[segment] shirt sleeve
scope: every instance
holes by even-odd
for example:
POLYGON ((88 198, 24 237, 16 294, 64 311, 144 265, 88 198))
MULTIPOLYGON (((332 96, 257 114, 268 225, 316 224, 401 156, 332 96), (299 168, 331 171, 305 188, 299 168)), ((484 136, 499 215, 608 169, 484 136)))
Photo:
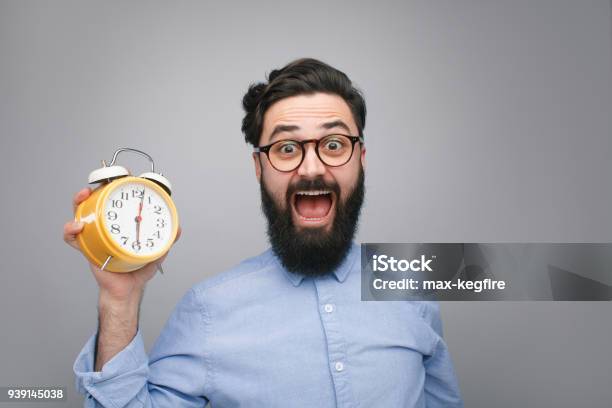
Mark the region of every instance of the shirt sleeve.
POLYGON ((144 344, 140 327, 130 343, 103 366, 100 372, 94 371, 94 357, 97 333, 91 336, 77 357, 73 367, 76 378, 77 391, 85 395, 84 406, 113 408, 128 407, 177 407, 181 408, 204 407, 208 401, 205 396, 207 392, 208 355, 205 351, 206 315, 192 288, 179 302, 166 323, 149 356, 145 352, 144 344))
POLYGON ((434 302, 422 302, 423 309, 422 314, 425 320, 437 334, 436 341, 431 354, 425 357, 424 364, 426 372, 425 387, 426 408, 455 408, 459 408, 463 407, 463 403, 450 355, 446 344, 443 338, 442 323, 438 304, 434 302))

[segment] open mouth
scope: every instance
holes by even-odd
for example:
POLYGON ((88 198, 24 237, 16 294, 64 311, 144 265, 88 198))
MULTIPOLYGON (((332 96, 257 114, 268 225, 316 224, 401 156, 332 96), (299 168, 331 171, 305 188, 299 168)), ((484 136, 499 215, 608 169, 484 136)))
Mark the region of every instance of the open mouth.
POLYGON ((332 212, 331 210, 334 204, 334 194, 329 190, 303 190, 294 193, 292 202, 295 212, 299 219, 307 223, 316 224, 326 222, 332 212))

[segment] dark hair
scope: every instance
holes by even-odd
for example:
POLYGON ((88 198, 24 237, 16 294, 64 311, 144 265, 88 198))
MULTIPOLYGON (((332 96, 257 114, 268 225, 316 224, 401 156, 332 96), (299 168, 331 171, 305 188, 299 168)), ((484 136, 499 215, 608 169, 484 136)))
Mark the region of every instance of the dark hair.
POLYGON ((351 81, 346 74, 318 60, 310 58, 303 58, 291 62, 281 69, 273 70, 268 76, 268 82, 251 84, 242 102, 245 113, 242 123, 242 131, 245 136, 245 142, 258 146, 263 124, 264 113, 274 103, 284 98, 305 94, 311 94, 318 92, 336 94, 345 100, 351 111, 359 132, 359 136, 363 136, 363 130, 365 126, 366 114, 366 107, 364 98, 360 91, 354 87, 351 81))

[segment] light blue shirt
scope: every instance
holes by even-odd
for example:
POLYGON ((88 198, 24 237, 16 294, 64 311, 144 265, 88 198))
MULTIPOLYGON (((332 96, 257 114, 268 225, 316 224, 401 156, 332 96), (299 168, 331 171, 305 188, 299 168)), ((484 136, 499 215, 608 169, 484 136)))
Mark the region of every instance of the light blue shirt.
POLYGON ((94 372, 95 332, 78 355, 74 366, 77 389, 85 395, 85 407, 202 407, 210 400, 212 407, 303 407, 316 408, 339 407, 463 407, 447 346, 443 340, 439 309, 435 302, 360 301, 360 247, 355 243, 341 265, 333 274, 313 279, 287 272, 271 250, 246 260, 232 269, 202 281, 187 292, 175 308, 147 357, 140 329, 129 345, 105 364, 100 372, 94 372))

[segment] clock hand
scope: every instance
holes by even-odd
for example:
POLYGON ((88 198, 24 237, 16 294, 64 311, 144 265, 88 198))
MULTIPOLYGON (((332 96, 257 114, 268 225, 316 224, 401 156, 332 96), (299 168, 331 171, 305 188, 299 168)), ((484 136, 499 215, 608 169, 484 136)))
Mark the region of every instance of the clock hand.
POLYGON ((139 238, 140 232, 140 216, 136 217, 136 231, 137 237, 136 241, 139 242, 140 242, 139 238))
POLYGON ((142 220, 142 215, 141 217, 143 205, 145 192, 145 189, 143 188, 140 204, 139 202, 139 209, 137 217, 136 216, 135 220, 137 224, 136 226, 137 234, 137 242, 140 242, 139 238, 140 234, 140 224, 142 220))

